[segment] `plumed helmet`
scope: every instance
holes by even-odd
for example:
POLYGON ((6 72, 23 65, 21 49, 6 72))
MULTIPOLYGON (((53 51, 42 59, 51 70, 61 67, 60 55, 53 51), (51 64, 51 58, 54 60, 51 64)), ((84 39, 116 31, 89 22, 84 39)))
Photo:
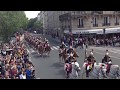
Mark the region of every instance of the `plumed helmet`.
POLYGON ((72 49, 72 46, 70 46, 70 49, 72 49))
POLYGON ((90 52, 90 55, 93 56, 93 52, 90 52))
POLYGON ((108 56, 109 54, 107 51, 105 55, 108 56))
POLYGON ((64 44, 64 42, 61 43, 64 44))
POLYGON ((73 57, 73 54, 71 52, 70 57, 73 57))

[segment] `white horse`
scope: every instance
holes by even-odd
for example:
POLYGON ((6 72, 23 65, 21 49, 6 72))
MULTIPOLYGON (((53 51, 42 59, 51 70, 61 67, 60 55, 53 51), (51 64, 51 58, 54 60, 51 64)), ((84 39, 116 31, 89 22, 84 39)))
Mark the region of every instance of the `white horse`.
POLYGON ((67 70, 67 69, 66 65, 68 64, 65 64, 64 69, 67 75, 69 75, 69 78, 72 79, 77 79, 80 75, 81 68, 80 67, 78 63, 79 62, 72 62, 71 65, 72 65, 71 70, 72 71, 68 73, 66 70, 67 70))
MULTIPOLYGON (((105 79, 105 76, 107 77, 106 78, 111 79, 115 79, 119 78, 120 74, 120 69, 118 65, 111 65, 110 71, 108 75, 106 75, 107 68, 107 65, 102 63, 98 63, 98 65, 95 63, 92 71, 88 73, 90 74, 89 75, 88 79, 105 79)), ((85 64, 87 63, 85 63, 83 64, 82 73, 84 75, 86 72, 86 68, 85 70, 86 66, 85 64)), ((81 77, 83 78, 83 76, 81 77)))
MULTIPOLYGON (((109 73, 106 75, 108 79, 119 79, 120 73, 120 69, 119 65, 111 65, 109 73)), ((104 64, 105 68, 107 68, 107 67, 106 63, 105 66, 104 64)), ((103 63, 98 63, 101 64, 103 63)), ((108 69, 106 69, 106 70, 107 70, 108 69)))
MULTIPOLYGON (((82 70, 82 78, 91 79, 104 79, 104 78, 106 75, 105 76, 106 72, 107 69, 102 67, 102 64, 98 63, 100 64, 98 64, 95 62, 93 66, 91 71, 89 73, 88 77, 83 76, 86 74, 86 66, 87 62, 86 61, 83 65, 82 70)), ((87 66, 87 70, 89 70, 89 67, 91 66, 87 66)))

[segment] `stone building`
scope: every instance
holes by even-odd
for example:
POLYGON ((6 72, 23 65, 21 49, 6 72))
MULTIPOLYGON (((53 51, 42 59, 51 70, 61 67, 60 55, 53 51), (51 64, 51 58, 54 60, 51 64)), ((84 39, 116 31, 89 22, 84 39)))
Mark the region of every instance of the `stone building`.
POLYGON ((103 28, 106 28, 107 31, 107 28, 115 28, 117 27, 118 29, 120 22, 120 12, 118 11, 40 11, 42 12, 44 17, 43 19, 44 23, 43 21, 43 27, 45 31, 45 32, 56 33, 58 32, 60 37, 62 37, 64 33, 71 33, 76 34, 89 32, 93 33, 92 32, 96 33, 98 32, 102 34, 103 32, 103 28))

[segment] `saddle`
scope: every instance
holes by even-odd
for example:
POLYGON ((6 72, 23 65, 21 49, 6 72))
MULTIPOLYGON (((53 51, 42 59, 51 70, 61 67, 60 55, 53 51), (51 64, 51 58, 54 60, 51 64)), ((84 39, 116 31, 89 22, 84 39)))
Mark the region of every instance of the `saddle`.
POLYGON ((92 70, 93 68, 93 64, 95 63, 87 63, 86 66, 86 70, 92 70))
POLYGON ((66 66, 65 70, 68 72, 71 72, 72 70, 72 64, 67 63, 65 64, 66 66))
POLYGON ((106 73, 108 74, 110 71, 111 65, 113 64, 107 64, 106 70, 107 69, 106 73))

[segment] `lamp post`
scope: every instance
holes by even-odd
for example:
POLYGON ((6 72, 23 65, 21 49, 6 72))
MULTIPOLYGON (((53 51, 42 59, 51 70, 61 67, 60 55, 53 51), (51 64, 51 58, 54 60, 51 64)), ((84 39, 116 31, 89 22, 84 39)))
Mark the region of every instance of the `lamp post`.
POLYGON ((103 28, 103 29, 104 41, 105 43, 106 33, 106 28, 103 28))

